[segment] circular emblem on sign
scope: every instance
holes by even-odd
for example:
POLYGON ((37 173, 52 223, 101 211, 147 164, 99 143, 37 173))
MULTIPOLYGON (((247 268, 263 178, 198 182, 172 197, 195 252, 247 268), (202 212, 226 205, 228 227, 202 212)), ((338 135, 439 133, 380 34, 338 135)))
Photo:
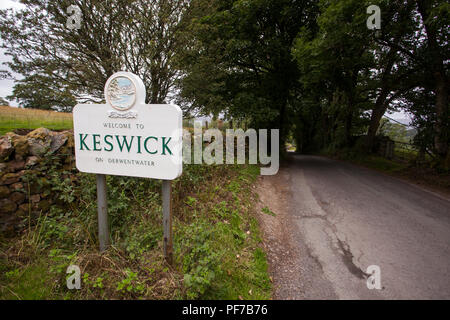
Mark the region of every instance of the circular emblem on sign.
POLYGON ((109 104, 114 108, 120 111, 124 111, 128 110, 132 108, 136 101, 136 87, 134 83, 131 79, 123 75, 112 78, 106 89, 106 99, 109 104))

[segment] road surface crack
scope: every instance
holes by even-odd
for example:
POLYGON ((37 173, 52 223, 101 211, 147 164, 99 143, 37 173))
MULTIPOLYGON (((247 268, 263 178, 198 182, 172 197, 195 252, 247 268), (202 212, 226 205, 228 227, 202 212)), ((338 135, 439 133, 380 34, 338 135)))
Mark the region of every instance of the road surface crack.
POLYGON ((365 272, 358 267, 353 261, 353 255, 348 244, 336 237, 338 243, 341 250, 343 254, 341 256, 343 261, 345 265, 351 273, 361 279, 366 279, 370 275, 365 272))

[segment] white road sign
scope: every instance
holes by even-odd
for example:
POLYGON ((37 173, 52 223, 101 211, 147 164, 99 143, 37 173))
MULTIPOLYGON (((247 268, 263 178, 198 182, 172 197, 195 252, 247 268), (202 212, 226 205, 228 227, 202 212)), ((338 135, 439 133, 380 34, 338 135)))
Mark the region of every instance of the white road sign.
POLYGON ((168 180, 173 180, 182 174, 182 111, 177 105, 151 105, 145 104, 145 88, 140 78, 133 74, 125 72, 119 72, 110 77, 105 87, 106 104, 78 104, 73 111, 76 164, 79 171, 90 173, 140 177, 168 180))

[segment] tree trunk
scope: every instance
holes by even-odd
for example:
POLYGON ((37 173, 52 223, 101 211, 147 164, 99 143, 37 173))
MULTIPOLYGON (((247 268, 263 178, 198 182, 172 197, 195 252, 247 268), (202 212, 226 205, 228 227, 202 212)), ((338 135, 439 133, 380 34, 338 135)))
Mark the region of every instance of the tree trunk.
POLYGON ((435 138, 434 142, 436 151, 441 159, 445 160, 447 156, 448 150, 449 137, 448 128, 446 128, 446 123, 448 120, 448 93, 447 82, 445 78, 445 74, 439 72, 435 72, 436 86, 436 109, 437 119, 435 127, 435 138))
POLYGON ((432 7, 431 1, 420 0, 418 3, 418 9, 424 23, 425 29, 427 36, 428 48, 431 59, 432 57, 430 68, 435 80, 436 106, 436 114, 437 120, 434 129, 435 134, 434 141, 435 150, 443 164, 448 157, 448 145, 450 139, 447 126, 449 119, 448 104, 449 84, 444 66, 444 56, 441 52, 441 49, 437 40, 437 29, 430 23, 428 19, 431 13, 432 7))
POLYGON ((369 127, 367 137, 367 151, 373 152, 373 149, 375 137, 380 124, 381 119, 388 107, 388 103, 386 101, 389 91, 388 86, 388 79, 391 73, 394 62, 395 54, 392 50, 388 53, 389 57, 381 79, 381 91, 375 103, 372 113, 369 127))
POLYGON ((354 101, 353 92, 352 90, 349 94, 347 108, 347 113, 345 119, 345 142, 346 146, 351 147, 352 129, 354 111, 354 101))
POLYGON ((279 131, 280 142, 279 140, 280 156, 284 157, 286 153, 285 146, 287 133, 286 130, 286 119, 285 121, 286 115, 286 111, 287 97, 284 102, 282 104, 280 111, 279 127, 280 133, 279 131))
POLYGON ((381 119, 385 113, 389 104, 386 101, 388 91, 383 88, 383 89, 376 101, 375 105, 372 111, 367 137, 367 152, 373 152, 373 148, 376 134, 378 130, 380 123, 381 119))
POLYGON ((355 111, 356 89, 359 68, 355 67, 351 72, 350 82, 348 87, 346 88, 346 92, 348 92, 348 102, 347 107, 348 107, 346 116, 345 121, 345 138, 346 146, 351 146, 352 140, 352 134, 353 118, 355 111))

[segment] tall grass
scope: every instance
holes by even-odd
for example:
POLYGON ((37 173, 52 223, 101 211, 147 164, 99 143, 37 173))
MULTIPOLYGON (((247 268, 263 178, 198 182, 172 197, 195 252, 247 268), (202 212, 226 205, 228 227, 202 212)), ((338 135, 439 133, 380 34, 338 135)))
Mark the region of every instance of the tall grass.
POLYGON ((16 129, 35 129, 41 127, 45 127, 52 130, 60 130, 73 128, 72 115, 71 113, 66 113, 34 109, 27 109, 4 106, 0 106, 0 136, 16 129))

